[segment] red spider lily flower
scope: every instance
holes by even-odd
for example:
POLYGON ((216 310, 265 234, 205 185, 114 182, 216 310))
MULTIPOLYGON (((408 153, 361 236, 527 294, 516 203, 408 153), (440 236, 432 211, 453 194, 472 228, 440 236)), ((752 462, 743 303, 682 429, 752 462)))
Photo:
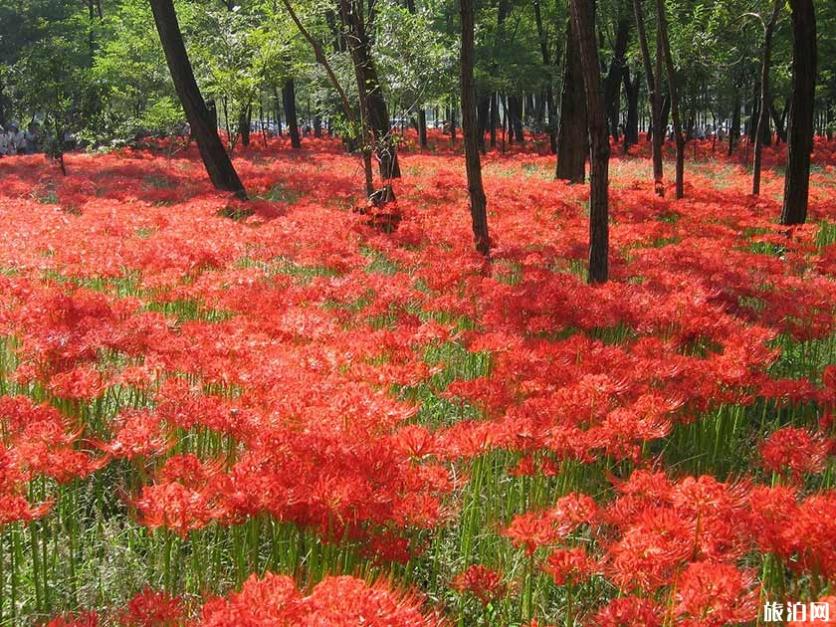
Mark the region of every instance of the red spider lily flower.
POLYGON ((781 473, 788 470, 794 481, 799 481, 804 474, 814 474, 824 471, 825 463, 831 445, 819 434, 813 434, 804 428, 784 427, 772 433, 762 444, 760 448, 763 466, 769 471, 781 473))
POLYGON ((205 627, 255 627, 267 624, 328 625, 347 627, 360 624, 385 625, 392 627, 407 627, 439 624, 439 618, 420 611, 420 602, 410 596, 393 592, 381 583, 370 585, 352 577, 325 577, 306 598, 301 595, 290 577, 267 573, 262 580, 252 576, 245 582, 240 592, 232 594, 226 599, 215 599, 204 604, 199 624, 205 627))
POLYGON ((138 627, 160 627, 177 624, 184 619, 184 609, 180 599, 172 596, 165 592, 145 589, 128 601, 127 605, 117 618, 120 624, 138 627))
POLYGON ((553 544, 561 537, 554 526, 551 519, 546 512, 528 512, 514 517, 510 525, 502 531, 502 535, 510 539, 512 544, 517 548, 523 548, 528 555, 532 555, 538 548, 553 544))
POLYGON ((22 496, 6 494, 0 494, 0 527, 10 523, 19 521, 28 522, 39 519, 46 515, 52 508, 54 502, 50 500, 34 507, 22 496))
POLYGON ((499 572, 480 564, 474 564, 458 574, 451 583, 451 587, 461 593, 469 593, 476 597, 483 606, 505 595, 507 588, 499 572))
POLYGON ((663 622, 664 610, 650 599, 629 596, 614 599, 596 613, 593 624, 603 627, 634 627, 640 625, 644 627, 660 627, 663 622))
POLYGON ((754 621, 758 615, 758 591, 753 587, 754 578, 752 574, 743 572, 729 564, 706 562, 690 563, 676 582, 673 613, 677 624, 712 627, 754 621))
POLYGON ((576 585, 589 578, 595 572, 595 563, 583 548, 578 547, 570 549, 555 549, 548 557, 542 569, 551 576, 555 584, 559 586, 568 584, 576 585))
POLYGON ((669 584, 677 572, 686 562, 693 552, 695 535, 695 523, 671 510, 661 508, 647 509, 639 514, 635 523, 628 528, 621 539, 609 551, 608 575, 617 585, 625 590, 638 589, 650 591, 669 584))
POLYGON ((84 612, 72 613, 53 618, 46 623, 46 627, 97 627, 101 624, 99 614, 94 611, 86 611, 84 612))
POLYGON ((103 449, 115 458, 133 459, 137 457, 149 457, 158 455, 169 449, 173 442, 162 421, 156 413, 148 410, 131 410, 120 412, 113 437, 110 441, 98 444, 99 448, 103 449))

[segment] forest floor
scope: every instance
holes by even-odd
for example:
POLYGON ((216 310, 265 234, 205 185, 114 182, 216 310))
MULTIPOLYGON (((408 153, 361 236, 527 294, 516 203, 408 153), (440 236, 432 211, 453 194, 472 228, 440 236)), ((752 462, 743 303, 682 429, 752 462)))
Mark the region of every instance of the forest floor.
POLYGON ((67 177, 41 156, 0 159, 0 427, 0 625, 53 620, 53 624, 179 624, 189 619, 209 625, 375 625, 458 624, 721 625, 756 621, 767 602, 827 602, 836 618, 836 508, 833 417, 836 393, 836 141, 815 146, 809 224, 789 230, 777 224, 783 187, 782 149, 767 149, 761 198, 751 197, 747 169, 705 141, 689 149, 684 200, 655 196, 647 150, 611 159, 610 283, 596 287, 585 285, 588 187, 553 180, 554 157, 526 151, 490 152, 483 160, 493 252, 489 265, 473 249, 462 160, 439 135, 430 150, 403 150, 396 205, 358 212, 363 170, 335 141, 306 139, 298 152, 278 140, 239 151, 234 162, 253 200, 237 202, 211 190, 194 148, 168 156, 163 150, 66 155, 67 177))

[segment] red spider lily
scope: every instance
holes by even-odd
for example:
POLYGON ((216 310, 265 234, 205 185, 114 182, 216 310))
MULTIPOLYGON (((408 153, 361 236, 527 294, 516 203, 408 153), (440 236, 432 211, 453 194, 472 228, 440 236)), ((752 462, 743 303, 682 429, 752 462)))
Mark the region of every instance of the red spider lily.
POLYGON ((232 594, 228 599, 217 599, 204 604, 199 624, 208 627, 252 626, 270 624, 329 625, 350 627, 359 624, 389 625, 393 627, 440 624, 439 618, 421 612, 420 603, 410 596, 396 593, 379 583, 371 586, 360 580, 350 577, 328 577, 318 584, 308 596, 301 596, 291 578, 268 573, 262 580, 253 575, 244 584, 240 592, 232 594))
POLYGON ((183 621, 184 611, 181 600, 163 592, 145 589, 129 600, 124 610, 118 617, 119 623, 138 627, 158 627, 176 624, 183 621))
POLYGON ((475 564, 470 566, 455 577, 451 583, 452 588, 462 593, 469 593, 476 597, 483 606, 494 600, 504 596, 507 589, 500 573, 481 564, 475 564))
POLYGON ((742 623, 755 620, 758 615, 758 591, 753 588, 754 575, 742 572, 729 564, 705 562, 694 562, 689 565, 679 578, 676 585, 673 611, 677 624, 690 625, 720 626, 732 623, 742 623))
POLYGON ((568 584, 577 585, 591 576, 595 570, 595 563, 583 548, 575 548, 571 549, 555 549, 548 557, 542 569, 551 576, 555 584, 560 586, 568 584))
POLYGON ((651 600, 645 598, 626 596, 611 601, 597 612, 594 619, 596 625, 603 627, 632 627, 638 625, 646 627, 660 627, 663 623, 664 610, 651 600))
POLYGON ((785 427, 772 433, 761 445, 760 450, 764 467, 771 471, 780 473, 788 470, 796 482, 805 474, 815 474, 824 470, 826 458, 831 446, 820 434, 812 434, 803 428, 785 427))

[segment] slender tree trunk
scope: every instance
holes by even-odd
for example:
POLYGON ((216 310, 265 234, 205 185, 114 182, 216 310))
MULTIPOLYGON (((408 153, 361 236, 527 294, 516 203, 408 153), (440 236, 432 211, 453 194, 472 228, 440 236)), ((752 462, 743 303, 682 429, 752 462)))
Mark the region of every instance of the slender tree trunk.
POLYGON ((200 154, 208 174, 215 188, 233 193, 240 198, 246 198, 246 192, 218 135, 216 128, 212 125, 211 116, 199 91, 185 47, 172 0, 150 0, 156 26, 175 88, 198 146, 200 154))
POLYGON ((513 127, 514 136, 520 144, 524 143, 522 100, 519 96, 514 96, 508 95, 508 105, 511 123, 513 127))
POLYGON ((740 137, 741 115, 741 104, 740 87, 735 82, 734 89, 734 94, 731 124, 729 134, 728 156, 732 156, 736 151, 740 137))
POLYGON ((627 100, 627 114, 625 128, 625 151, 630 145, 634 145, 638 143, 639 133, 638 125, 639 119, 639 99, 640 77, 638 71, 635 77, 631 79, 629 68, 625 68, 623 80, 625 93, 627 100))
POLYGON ((367 123, 371 131, 378 159, 381 178, 385 180, 401 177, 395 144, 392 138, 388 112, 375 66, 371 54, 371 44, 363 15, 363 0, 339 0, 341 16, 350 33, 348 44, 354 66, 360 97, 365 100, 365 107, 367 111, 367 123))
POLYGON ((461 84, 462 128, 464 137, 466 170, 470 202, 472 225, 476 248, 481 254, 488 256, 490 252, 490 244, 486 208, 486 199, 482 182, 476 114, 476 98, 473 74, 474 66, 474 11, 473 0, 460 0, 460 12, 462 33, 461 40, 461 84))
POLYGON ((566 34, 567 40, 564 78, 561 105, 560 124, 557 142, 557 157, 556 178, 566 180, 572 183, 583 183, 585 178, 585 165, 589 144, 586 103, 584 92, 584 76, 578 46, 578 41, 575 29, 574 20, 567 20, 566 34))
POLYGON ((623 75, 625 68, 625 57, 629 41, 630 21, 626 16, 620 16, 618 20, 613 53, 608 72, 604 82, 605 103, 609 130, 609 134, 617 141, 619 139, 618 128, 620 108, 620 93, 623 75))
POLYGON ((314 137, 318 139, 322 137, 322 120, 321 116, 317 114, 314 117, 313 121, 313 125, 314 137))
POLYGON ((547 131, 549 135, 550 152, 555 155, 557 150, 556 133, 556 115, 553 89, 552 84, 552 70, 553 66, 550 62, 549 48, 549 44, 546 32, 543 23, 540 0, 534 0, 534 6, 535 20, 543 65, 544 79, 546 86, 544 93, 544 107, 547 111, 548 119, 546 126, 547 131))
POLYGON ((490 106, 490 98, 486 95, 481 95, 479 98, 477 108, 477 140, 482 153, 486 152, 485 134, 489 126, 490 106))
POLYGON ((792 90, 788 139, 788 153, 785 179, 784 200, 781 218, 781 223, 785 225, 803 224, 806 220, 808 204, 810 159, 813 146, 814 104, 817 63, 816 26, 814 7, 812 0, 789 0, 792 11, 793 49, 792 70, 792 90))
POLYGON ((419 107, 418 112, 418 125, 419 143, 422 148, 427 148, 428 144, 427 134, 426 117, 426 111, 423 107, 419 107))
POLYGON ((489 129, 489 145, 492 149, 496 147, 497 131, 497 126, 499 118, 498 107, 498 98, 496 92, 493 92, 490 97, 489 129))
POLYGON ((250 137, 251 115, 252 109, 249 103, 240 113, 239 118, 239 133, 242 145, 246 147, 250 145, 250 137))
POLYGON ((649 46, 645 26, 641 0, 633 0, 633 5, 640 45, 650 103, 650 109, 652 140, 652 155, 654 180, 656 193, 661 197, 664 193, 662 148, 664 140, 664 126, 662 120, 662 101, 660 85, 662 78, 657 70, 655 74, 649 51, 649 46))
POLYGON ((295 84, 293 78, 288 78, 284 83, 282 89, 282 96, 284 112, 288 127, 292 148, 296 149, 301 148, 301 143, 297 116, 297 112, 295 98, 295 84))
POLYGON ((602 283, 608 280, 608 164, 610 153, 604 98, 602 90, 597 40, 595 35, 594 12, 593 0, 570 0, 570 8, 577 38, 582 67, 590 143, 590 229, 588 283, 602 283))
POLYGON ((664 0, 656 0, 657 12, 657 31, 658 37, 657 41, 663 52, 670 95, 671 108, 676 146, 676 172, 675 193, 677 200, 684 197, 684 167, 685 137, 683 133, 679 107, 679 96, 675 70, 673 64, 667 31, 667 20, 665 14, 664 0))
POLYGON ((764 130, 768 128, 768 115, 770 98, 769 93, 769 73, 771 62, 771 49, 774 30, 781 10, 784 4, 784 0, 775 0, 772 13, 765 27, 763 54, 761 74, 761 87, 760 112, 756 134, 756 140, 754 151, 752 194, 758 196, 760 189, 762 162, 763 136, 764 130))

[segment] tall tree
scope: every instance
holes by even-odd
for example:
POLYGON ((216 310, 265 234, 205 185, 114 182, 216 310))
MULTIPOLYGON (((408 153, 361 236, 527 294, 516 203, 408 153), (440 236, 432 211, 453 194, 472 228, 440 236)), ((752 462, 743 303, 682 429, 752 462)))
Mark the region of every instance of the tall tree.
POLYGON ((288 125, 292 148, 299 149, 301 145, 296 106, 295 93, 295 84, 293 78, 287 78, 283 84, 282 91, 283 108, 288 125))
POLYGON ((564 77, 560 110, 560 124, 558 132, 556 178, 566 180, 572 183, 583 183, 585 179, 585 165, 589 144, 587 129, 587 112, 584 91, 585 76, 581 63, 575 21, 571 18, 567 21, 566 32, 566 48, 564 77))
POLYGON ((610 135, 617 141, 619 137, 618 129, 620 106, 620 93, 625 67, 625 58, 629 40, 631 20, 627 19, 629 14, 620 14, 617 20, 616 33, 613 49, 613 54, 604 83, 605 104, 610 135))
POLYGON ((474 9, 473 0, 460 0, 461 36, 460 76, 461 88, 462 129, 464 138, 466 172, 468 184, 472 225, 476 248, 482 255, 489 256, 490 246, 486 207, 486 199, 482 181, 479 149, 478 126, 476 115, 476 94, 474 78, 475 55, 474 50, 474 9))
POLYGON ((675 187, 675 195, 678 200, 684 197, 684 157, 686 140, 683 131, 680 113, 678 84, 670 47, 665 10, 664 0, 656 0, 657 16, 657 47, 661 50, 666 70, 676 148, 675 187))
POLYGON ((661 196, 664 194, 662 148, 664 139, 664 126, 662 116, 662 98, 660 86, 662 78, 659 71, 659 53, 657 49, 657 65, 655 73, 650 53, 641 0, 633 0, 633 4, 642 59, 650 102, 653 171, 656 193, 661 196))
POLYGON ((210 114, 199 90, 185 47, 172 0, 150 0, 156 26, 176 91, 184 110, 204 164, 211 181, 217 189, 232 192, 238 197, 246 198, 245 189, 218 135, 210 114))
POLYGON ((348 31, 347 42, 354 67, 361 107, 366 113, 364 117, 370 129, 377 153, 381 178, 386 179, 401 177, 395 144, 392 138, 388 112, 382 89, 372 55, 372 43, 369 37, 366 21, 368 17, 365 13, 363 0, 339 0, 340 15, 348 31))
POLYGON ((781 10, 784 5, 784 0, 774 0, 772 12, 769 19, 764 26, 764 42, 762 55, 760 104, 759 115, 755 138, 752 191, 752 195, 759 195, 761 178, 763 141, 764 137, 764 132, 768 132, 770 103, 769 86, 769 76, 771 61, 772 41, 775 28, 781 10))
POLYGON ((584 80, 584 87, 590 146, 590 222, 588 283, 602 283, 608 280, 608 166, 610 151, 597 41, 595 31, 594 0, 570 0, 570 9, 577 39, 584 80))
POLYGON ((792 23, 793 52, 792 59, 792 90, 788 136, 788 152, 781 223, 785 225, 801 224, 806 221, 808 203, 810 160, 813 144, 815 87, 817 58, 815 13, 812 0, 790 0, 792 23))

